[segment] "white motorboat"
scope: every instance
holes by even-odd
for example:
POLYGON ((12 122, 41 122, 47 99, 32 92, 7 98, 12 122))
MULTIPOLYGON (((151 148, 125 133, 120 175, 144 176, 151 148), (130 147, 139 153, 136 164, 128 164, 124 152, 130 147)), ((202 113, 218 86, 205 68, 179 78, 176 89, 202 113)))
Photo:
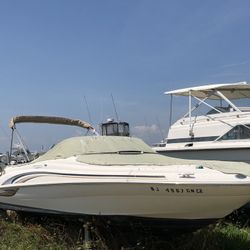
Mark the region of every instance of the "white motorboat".
MULTIPOLYGON (((182 162, 156 153, 140 139, 120 136, 83 136, 66 139, 58 144, 34 161, 21 165, 8 166, 1 171, 0 182, 0 208, 35 212, 103 216, 157 219, 162 220, 208 221, 224 217, 250 201, 250 173, 248 164, 242 165, 238 172, 236 168, 231 169, 227 167, 232 163, 204 163, 200 162, 194 163, 182 162)), ((83 127, 90 129, 90 125, 82 121, 83 127)))
POLYGON ((244 82, 229 84, 215 84, 182 89, 166 92, 164 93, 171 96, 170 115, 170 124, 173 111, 173 96, 186 96, 189 100, 189 105, 188 112, 180 119, 170 126, 167 138, 161 143, 156 144, 152 147, 159 153, 174 157, 189 159, 202 159, 232 161, 243 161, 250 162, 250 107, 239 107, 236 103, 240 101, 246 102, 246 98, 250 98, 250 85, 244 82), (201 108, 205 106, 209 108, 208 112, 204 114, 197 113, 197 109, 201 108))

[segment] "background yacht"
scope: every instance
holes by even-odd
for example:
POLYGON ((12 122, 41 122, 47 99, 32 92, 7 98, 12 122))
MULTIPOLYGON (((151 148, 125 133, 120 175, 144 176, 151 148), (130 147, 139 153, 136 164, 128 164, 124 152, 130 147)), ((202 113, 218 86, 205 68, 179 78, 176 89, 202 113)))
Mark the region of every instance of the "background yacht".
POLYGON ((171 91, 164 93, 171 96, 170 115, 170 121, 172 120, 173 108, 173 96, 177 96, 188 97, 189 101, 188 107, 188 111, 185 115, 170 126, 167 138, 161 143, 155 144, 153 148, 158 152, 169 156, 188 159, 202 159, 250 162, 250 107, 246 106, 242 107, 237 104, 240 101, 246 103, 246 99, 250 97, 250 85, 245 82, 239 82, 237 83, 215 84, 188 88, 171 91), (210 109, 204 114, 197 114, 197 110, 202 109, 201 105, 210 109))

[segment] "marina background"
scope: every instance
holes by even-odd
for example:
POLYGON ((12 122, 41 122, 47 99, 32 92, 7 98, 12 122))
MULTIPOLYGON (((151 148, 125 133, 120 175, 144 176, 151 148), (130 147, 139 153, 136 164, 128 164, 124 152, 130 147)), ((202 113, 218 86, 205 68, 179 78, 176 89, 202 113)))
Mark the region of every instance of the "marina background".
MULTIPOLYGON (((10 131, 7 126, 11 116, 26 114, 64 116, 89 120, 84 97, 86 97, 94 126, 111 117, 115 118, 111 97, 111 92, 114 97, 120 120, 127 120, 131 125, 132 134, 142 138, 149 144, 160 141, 166 135, 168 127, 168 98, 163 95, 164 91, 179 88, 217 82, 250 81, 249 12, 250 3, 246 1, 210 1, 205 3, 197 1, 156 1, 112 1, 64 1, 60 0, 48 1, 0 1, 0 78, 1 86, 0 97, 1 101, 0 118, 0 151, 5 152, 9 146, 10 131)), ((26 126, 21 129, 25 140, 32 149, 38 150, 43 146, 47 148, 62 138, 62 133, 66 137, 80 134, 79 130, 70 131, 66 128, 41 126, 26 126)), ((181 101, 176 101, 175 117, 186 112, 181 101)))

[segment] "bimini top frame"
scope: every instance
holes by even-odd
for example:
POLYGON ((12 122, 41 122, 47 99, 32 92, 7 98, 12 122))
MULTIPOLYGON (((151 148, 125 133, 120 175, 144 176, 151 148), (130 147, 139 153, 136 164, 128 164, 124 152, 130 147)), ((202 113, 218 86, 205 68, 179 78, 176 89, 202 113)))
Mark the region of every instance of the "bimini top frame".
POLYGON ((76 119, 71 119, 63 117, 45 116, 15 116, 17 117, 13 117, 10 121, 9 126, 11 129, 15 128, 15 124, 18 123, 38 123, 55 124, 66 125, 82 127, 82 128, 94 130, 94 128, 88 123, 84 121, 76 119))
MULTIPOLYGON (((77 126, 88 130, 92 130, 92 132, 96 135, 98 135, 93 126, 86 122, 78 119, 72 119, 63 117, 47 116, 17 116, 10 119, 9 126, 12 130, 11 141, 9 160, 10 158, 12 153, 13 141, 14 130, 16 130, 16 124, 19 123, 40 123, 51 124, 62 125, 77 126)), ((17 131, 17 136, 23 148, 27 161, 30 161, 28 154, 28 153, 20 136, 18 132, 17 131)))

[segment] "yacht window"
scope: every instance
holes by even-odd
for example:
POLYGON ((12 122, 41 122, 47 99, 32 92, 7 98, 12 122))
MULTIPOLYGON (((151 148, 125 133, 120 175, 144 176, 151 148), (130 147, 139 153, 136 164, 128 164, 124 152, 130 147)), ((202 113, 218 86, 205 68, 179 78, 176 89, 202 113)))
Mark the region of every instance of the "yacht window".
POLYGON ((117 135, 118 133, 118 124, 114 123, 111 123, 107 125, 107 135, 117 135))
MULTIPOLYGON (((219 107, 215 106, 215 108, 223 113, 228 112, 232 111, 231 110, 230 107, 219 107)), ((208 111, 207 114, 208 115, 220 113, 214 109, 212 109, 208 111)))
POLYGON ((124 122, 120 122, 119 125, 119 135, 122 136, 129 136, 129 124, 124 122))
POLYGON ((102 123, 101 125, 102 135, 111 136, 129 136, 129 124, 125 122, 109 122, 105 123, 102 123))
POLYGON ((245 139, 250 139, 250 129, 247 127, 250 127, 250 124, 246 124, 248 125, 238 125, 233 128, 228 132, 224 135, 222 136, 220 140, 228 140, 245 139))

